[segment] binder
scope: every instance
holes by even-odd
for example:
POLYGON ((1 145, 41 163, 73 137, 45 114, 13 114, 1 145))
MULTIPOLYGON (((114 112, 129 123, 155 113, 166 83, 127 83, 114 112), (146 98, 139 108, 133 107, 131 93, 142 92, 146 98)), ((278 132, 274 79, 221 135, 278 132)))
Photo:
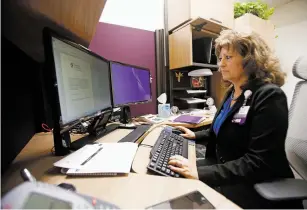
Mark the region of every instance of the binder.
POLYGON ((198 116, 186 115, 182 115, 173 120, 174 122, 189 123, 194 124, 198 124, 202 122, 205 118, 205 117, 198 116))

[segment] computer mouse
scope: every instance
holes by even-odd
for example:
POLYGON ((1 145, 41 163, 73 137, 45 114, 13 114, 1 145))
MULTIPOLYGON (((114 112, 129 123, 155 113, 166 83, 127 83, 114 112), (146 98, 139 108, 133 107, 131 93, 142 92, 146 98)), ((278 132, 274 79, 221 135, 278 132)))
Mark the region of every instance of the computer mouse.
POLYGON ((177 129, 173 129, 172 132, 173 133, 177 135, 183 134, 183 132, 182 131, 177 129))
POLYGON ((74 191, 75 192, 76 191, 76 187, 74 185, 67 183, 62 183, 58 185, 58 186, 62 188, 70 191, 74 191))

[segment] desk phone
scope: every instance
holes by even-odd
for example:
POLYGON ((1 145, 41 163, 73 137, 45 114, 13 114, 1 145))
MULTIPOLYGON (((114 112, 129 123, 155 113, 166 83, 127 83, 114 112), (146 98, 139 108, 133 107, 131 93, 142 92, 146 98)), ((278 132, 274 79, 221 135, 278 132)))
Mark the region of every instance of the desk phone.
POLYGON ((3 209, 119 209, 118 207, 110 203, 100 200, 96 198, 76 193, 72 191, 66 190, 55 185, 48 184, 40 182, 30 182, 28 181, 21 184, 13 189, 9 192, 2 198, 1 207, 3 209))
POLYGON ((53 185, 37 181, 33 175, 26 169, 21 170, 21 175, 25 182, 21 184, 14 188, 5 195, 1 200, 1 208, 4 209, 119 209, 118 207, 112 204, 98 199, 93 197, 73 192, 77 189, 72 185, 67 183, 63 183, 59 185, 53 185))

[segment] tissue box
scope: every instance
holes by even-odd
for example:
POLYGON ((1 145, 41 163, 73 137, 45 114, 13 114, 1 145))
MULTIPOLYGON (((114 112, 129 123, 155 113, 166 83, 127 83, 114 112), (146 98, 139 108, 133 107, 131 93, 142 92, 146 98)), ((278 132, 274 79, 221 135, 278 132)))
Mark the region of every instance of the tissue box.
POLYGON ((166 118, 170 116, 170 104, 159 104, 158 107, 158 115, 159 117, 166 118))

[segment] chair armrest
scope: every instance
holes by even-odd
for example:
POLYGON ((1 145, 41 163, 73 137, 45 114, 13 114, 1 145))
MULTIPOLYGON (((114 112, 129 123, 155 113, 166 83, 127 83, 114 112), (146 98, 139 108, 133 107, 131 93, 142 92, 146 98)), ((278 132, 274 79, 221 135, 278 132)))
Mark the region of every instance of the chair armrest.
POLYGON ((307 199, 307 182, 306 180, 296 179, 277 179, 279 180, 274 180, 271 182, 258 183, 254 185, 255 188, 258 193, 263 197, 269 200, 277 201, 286 200, 302 200, 307 199))

